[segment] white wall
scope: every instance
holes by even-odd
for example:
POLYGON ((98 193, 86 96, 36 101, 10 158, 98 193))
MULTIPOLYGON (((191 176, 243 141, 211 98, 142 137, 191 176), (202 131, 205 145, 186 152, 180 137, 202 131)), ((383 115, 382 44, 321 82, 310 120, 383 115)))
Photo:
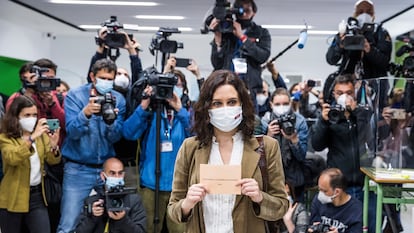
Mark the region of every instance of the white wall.
MULTIPOLYGON (((55 38, 47 37, 44 31, 36 30, 38 25, 52 19, 37 15, 35 20, 24 20, 24 15, 33 14, 30 10, 16 6, 7 1, 0 1, 0 26, 2 30, 0 34, 0 56, 5 56, 22 59, 33 60, 44 57, 52 59, 58 66, 58 76, 67 81, 73 87, 85 82, 91 56, 95 53, 96 46, 94 40, 95 32, 81 32, 68 28, 64 34, 54 34, 55 38)), ((304 49, 299 49, 295 45, 276 60, 276 66, 283 75, 302 75, 304 79, 324 79, 337 68, 330 66, 325 62, 325 56, 328 46, 328 36, 309 36, 304 49)), ((200 35, 173 34, 169 39, 184 43, 184 49, 177 51, 176 57, 194 58, 199 65, 203 76, 208 76, 212 69, 210 62, 210 42, 213 38, 213 34, 200 35)), ((135 36, 141 44, 144 51, 140 54, 144 68, 154 64, 155 59, 147 49, 153 35, 137 32, 135 36)), ((270 31, 272 35, 272 50, 271 57, 275 56, 298 38, 277 37, 277 31, 270 31)), ((121 50, 122 55, 117 61, 118 65, 129 69, 129 59, 126 51, 121 50)), ((190 73, 186 73, 188 81, 193 87, 190 91, 190 97, 195 98, 197 95, 195 78, 190 73)), ((270 76, 266 70, 263 75, 270 76)), ((68 25, 60 25, 64 28, 68 25)))

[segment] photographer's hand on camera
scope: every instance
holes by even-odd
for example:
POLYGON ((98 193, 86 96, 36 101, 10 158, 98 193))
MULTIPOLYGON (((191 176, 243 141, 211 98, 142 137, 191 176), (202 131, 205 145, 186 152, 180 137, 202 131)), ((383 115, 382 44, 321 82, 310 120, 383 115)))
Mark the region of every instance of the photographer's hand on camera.
POLYGON ((90 97, 89 100, 88 104, 84 107, 83 111, 86 117, 89 118, 94 114, 99 113, 101 109, 101 105, 98 103, 96 103, 97 97, 90 97))
POLYGON ((209 26, 209 29, 212 31, 214 31, 214 41, 218 49, 220 49, 222 45, 222 33, 218 30, 217 29, 220 22, 221 21, 214 17, 209 26))
POLYGON ((102 199, 100 199, 96 201, 92 204, 92 215, 96 217, 102 216, 104 213, 104 200, 102 199))
POLYGON ((279 135, 281 132, 280 125, 279 125, 277 120, 273 120, 273 122, 272 120, 268 126, 267 135, 271 137, 276 136, 274 135, 279 135))
POLYGON ((173 98, 169 99, 166 99, 169 104, 172 108, 174 108, 175 111, 179 112, 182 107, 182 104, 180 99, 178 95, 174 92, 173 93, 173 98))
POLYGON ((116 220, 119 220, 123 218, 126 214, 127 213, 123 210, 124 211, 115 211, 117 212, 112 211, 108 211, 108 214, 109 218, 116 220))
POLYGON ((123 48, 127 50, 130 56, 131 55, 138 55, 138 52, 136 48, 138 47, 138 43, 134 37, 133 40, 130 39, 128 35, 125 31, 121 31, 118 33, 124 34, 125 38, 126 38, 126 42, 123 48))
POLYGON ((164 74, 173 72, 176 66, 176 61, 175 57, 171 56, 167 61, 164 67, 164 74))
POLYGON ((149 106, 151 102, 151 98, 150 97, 152 96, 153 90, 151 86, 147 86, 144 90, 142 94, 142 96, 143 96, 140 104, 142 109, 146 111, 149 106))

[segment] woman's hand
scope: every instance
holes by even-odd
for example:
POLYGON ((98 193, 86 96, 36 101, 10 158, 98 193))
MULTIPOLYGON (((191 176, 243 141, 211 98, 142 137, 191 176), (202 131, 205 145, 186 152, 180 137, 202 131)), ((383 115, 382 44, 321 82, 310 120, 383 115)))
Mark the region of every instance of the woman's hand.
POLYGON ((198 202, 202 201, 207 193, 207 191, 206 187, 202 184, 193 184, 188 189, 186 197, 182 203, 181 208, 184 215, 188 215, 190 212, 198 202))
POLYGON ((31 135, 31 139, 34 140, 39 137, 44 133, 50 132, 49 131, 49 127, 45 118, 41 118, 39 119, 38 120, 36 126, 34 130, 31 135))
POLYGON ((59 140, 60 132, 60 127, 53 132, 54 133, 50 132, 48 134, 48 135, 50 139, 50 144, 51 148, 57 148, 59 140))
POLYGON ((262 193, 256 180, 251 178, 245 178, 238 181, 236 185, 241 185, 241 194, 250 197, 250 199, 254 202, 259 203, 262 201, 263 197, 262 193))

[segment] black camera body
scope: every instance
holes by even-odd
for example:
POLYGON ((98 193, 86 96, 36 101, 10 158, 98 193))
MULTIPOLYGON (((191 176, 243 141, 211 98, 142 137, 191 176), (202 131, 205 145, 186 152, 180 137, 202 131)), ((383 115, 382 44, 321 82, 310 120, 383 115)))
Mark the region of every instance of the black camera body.
POLYGON ((273 113, 271 114, 271 118, 270 122, 277 120, 277 124, 279 124, 280 129, 282 129, 286 135, 291 135, 296 132, 295 131, 296 117, 295 113, 291 112, 293 113, 283 114, 285 115, 278 116, 273 113))
MULTIPOLYGON (((151 67, 144 70, 144 86, 149 85, 152 87, 152 98, 153 98, 157 100, 164 100, 169 99, 173 97, 173 90, 178 81, 178 79, 176 75, 172 73, 165 73, 167 74, 158 73, 155 67, 151 67)), ((147 96, 143 96, 144 99, 147 96)))
POLYGON ((44 92, 56 90, 57 87, 60 86, 60 81, 62 81, 58 78, 52 78, 46 77, 42 74, 49 71, 49 69, 48 68, 44 68, 37 66, 33 66, 30 71, 30 73, 35 73, 38 78, 37 79, 33 87, 38 91, 40 92, 44 92))
POLYGON ((233 33, 233 15, 243 15, 244 9, 240 7, 241 8, 235 8, 231 7, 231 3, 226 0, 216 0, 215 6, 213 9, 212 15, 209 16, 205 21, 204 29, 200 30, 202 34, 206 34, 208 31, 208 27, 210 24, 213 18, 220 20, 220 22, 217 29, 214 29, 222 33, 233 33))
POLYGON ((330 106, 330 109, 328 113, 328 118, 330 123, 335 124, 336 124, 341 121, 346 119, 345 114, 345 108, 344 108, 340 105, 335 103, 337 102, 333 101, 330 106))
POLYGON ((94 102, 101 105, 101 112, 95 115, 100 115, 102 116, 105 123, 109 125, 113 124, 116 119, 117 115, 115 111, 116 102, 116 98, 109 92, 104 94, 106 95, 95 97, 98 99, 94 102))
POLYGON ((129 210, 131 207, 130 198, 129 200, 128 194, 131 194, 136 192, 136 188, 126 188, 125 186, 119 185, 117 187, 111 188, 107 191, 105 193, 105 207, 107 211, 111 211, 116 212, 120 211, 129 210))
POLYGON ((180 33, 182 32, 177 29, 179 28, 174 28, 160 27, 156 34, 155 35, 152 39, 150 44, 149 49, 152 55, 154 55, 155 50, 159 51, 163 53, 176 53, 178 48, 179 49, 183 49, 184 47, 183 43, 172 40, 170 40, 166 39, 174 33, 180 33))
POLYGON ((371 23, 364 23, 363 25, 359 25, 359 23, 357 19, 349 16, 346 28, 346 30, 343 42, 342 42, 345 50, 354 50, 361 51, 364 49, 365 39, 366 37, 363 35, 367 32, 373 32, 375 29, 375 24, 371 23))
MULTIPOLYGON (((100 45, 103 43, 107 45, 108 47, 113 48, 122 48, 127 43, 127 39, 123 33, 119 33, 119 30, 124 28, 122 24, 120 24, 117 20, 117 16, 112 16, 107 20, 103 23, 100 25, 108 27, 107 28, 107 34, 104 40, 98 37, 100 36, 95 37, 95 40, 98 45, 100 45)), ((133 39, 133 35, 132 34, 128 34, 129 39, 131 40, 133 39)))
POLYGON ((308 228, 313 230, 311 231, 314 233, 325 233, 330 231, 330 225, 319 223, 321 224, 312 225, 308 228))

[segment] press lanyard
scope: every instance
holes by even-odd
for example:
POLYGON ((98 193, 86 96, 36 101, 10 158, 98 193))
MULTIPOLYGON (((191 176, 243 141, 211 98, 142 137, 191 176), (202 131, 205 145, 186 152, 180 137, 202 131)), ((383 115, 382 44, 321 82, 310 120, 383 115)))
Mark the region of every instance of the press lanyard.
POLYGON ((109 217, 106 223, 105 228, 103 233, 109 233, 109 217))
POLYGON ((171 138, 171 134, 173 122, 174 116, 174 110, 172 109, 165 109, 165 114, 166 118, 164 118, 165 125, 166 127, 164 134, 167 140, 170 140, 171 138))

